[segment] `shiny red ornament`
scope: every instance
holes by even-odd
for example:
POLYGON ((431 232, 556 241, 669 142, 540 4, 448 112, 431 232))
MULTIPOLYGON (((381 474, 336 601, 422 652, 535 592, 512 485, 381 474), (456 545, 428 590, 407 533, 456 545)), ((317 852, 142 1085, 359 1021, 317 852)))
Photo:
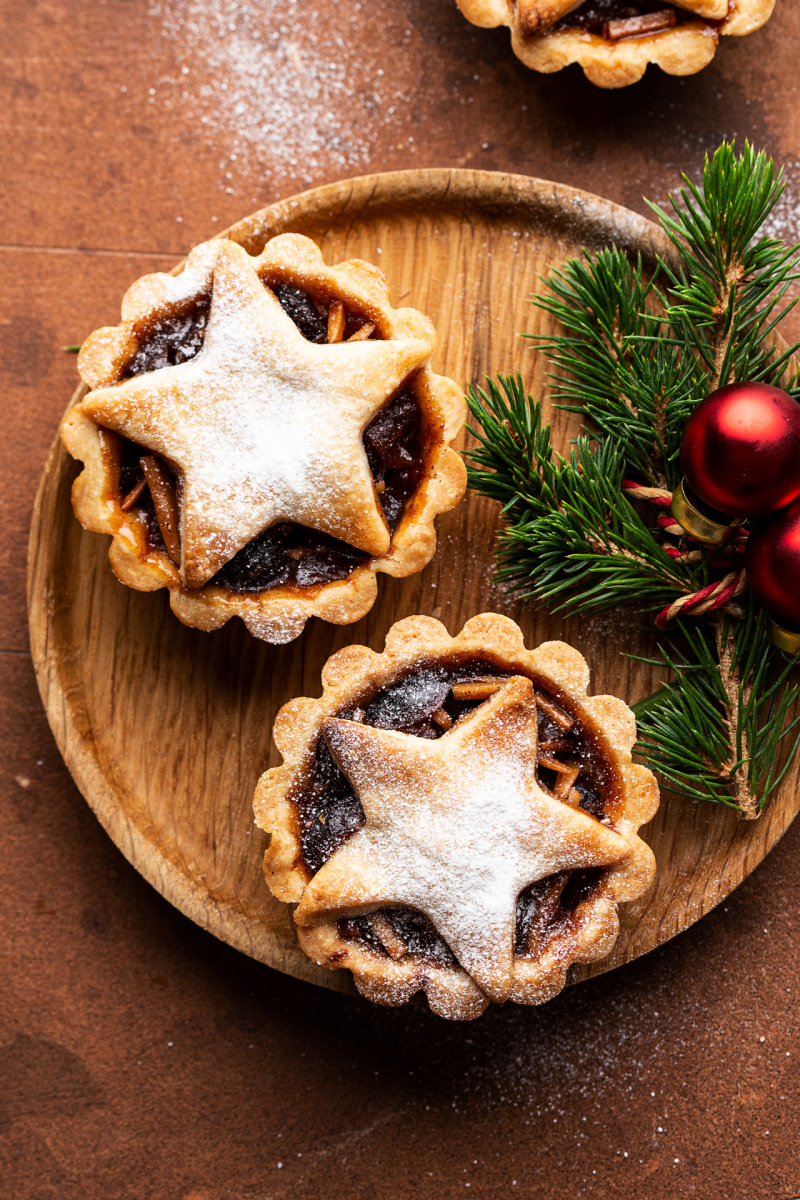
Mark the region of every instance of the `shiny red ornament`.
POLYGON ((785 506, 800 494, 800 404, 780 389, 761 383, 736 383, 713 392, 700 403, 686 424, 681 447, 681 461, 686 482, 701 504, 728 517, 759 517, 785 506))
POLYGON ((778 624, 800 625, 800 496, 787 507, 770 515, 758 524, 747 539, 745 560, 748 582, 756 597, 778 624))

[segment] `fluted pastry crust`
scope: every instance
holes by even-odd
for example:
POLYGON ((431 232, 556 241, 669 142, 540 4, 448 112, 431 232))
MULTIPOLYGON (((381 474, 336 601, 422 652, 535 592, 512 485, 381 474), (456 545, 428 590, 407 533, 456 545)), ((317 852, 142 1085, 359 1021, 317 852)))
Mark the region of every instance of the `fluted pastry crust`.
MULTIPOLYGON (((658 789, 653 773, 630 759, 637 731, 631 710, 615 696, 588 697, 589 668, 580 653, 562 642, 549 642, 527 651, 520 628, 508 618, 489 613, 471 619, 454 639, 436 619, 419 616, 404 619, 390 628, 382 655, 364 646, 349 646, 331 657, 322 670, 323 694, 319 699, 297 698, 283 707, 275 720, 274 738, 285 762, 262 775, 253 798, 256 822, 272 836, 264 861, 266 881, 278 899, 299 905, 295 915, 300 944, 312 960, 331 969, 349 968, 360 991, 378 1004, 399 1005, 424 990, 433 1011, 455 1020, 477 1017, 492 999, 538 1005, 562 990, 570 964, 600 959, 610 952, 618 933, 617 904, 642 896, 653 880, 655 865, 651 850, 636 834, 640 826, 651 819, 658 807, 658 789), (312 873, 304 861, 296 797, 309 777, 323 728, 372 743, 407 738, 406 749, 438 747, 446 755, 448 738, 459 737, 458 752, 462 753, 466 725, 458 725, 433 744, 401 733, 376 738, 373 728, 333 719, 417 669, 449 661, 488 655, 503 670, 520 673, 507 683, 508 701, 499 696, 474 711, 477 715, 494 704, 525 704, 524 686, 530 678, 568 702, 571 712, 598 736, 618 781, 613 820, 608 831, 586 813, 578 814, 586 829, 575 829, 574 837, 588 836, 596 862, 611 863, 594 892, 576 907, 573 918, 558 928, 534 957, 513 956, 513 968, 479 960, 471 973, 462 966, 463 953, 455 965, 433 965, 408 954, 398 959, 377 954, 365 944, 342 937, 336 924, 341 918, 378 910, 381 903, 354 902, 363 883, 367 897, 377 853, 362 858, 361 876, 347 878, 342 865, 360 858, 351 849, 371 821, 334 852, 318 872, 312 873)), ((575 810, 558 803, 566 826, 575 820, 575 810)), ((433 914, 420 899, 417 879, 415 905, 429 917, 433 914)), ((395 769, 389 745, 387 763, 395 769)))
POLYGON ((556 72, 573 63, 578 63, 590 81, 598 86, 611 89, 627 86, 639 80, 651 62, 669 74, 682 76, 695 73, 708 65, 717 50, 719 35, 744 36, 760 28, 773 13, 775 0, 668 0, 671 5, 693 14, 695 19, 655 33, 624 38, 616 42, 579 28, 558 28, 558 22, 581 6, 581 0, 457 0, 459 8, 472 23, 484 27, 506 26, 510 27, 513 51, 527 67, 542 73, 556 72))
MULTIPOLYGON (((233 616, 240 616, 252 634, 267 641, 286 642, 297 636, 311 615, 342 625, 360 619, 375 602, 377 571, 402 577, 422 569, 435 552, 434 517, 454 506, 464 493, 466 478, 463 462, 449 444, 463 426, 466 410, 461 389, 451 380, 433 373, 429 365, 437 340, 432 323, 416 309, 392 309, 386 279, 378 268, 357 259, 327 267, 317 246, 303 235, 286 234, 273 238, 258 257, 251 257, 237 244, 219 238, 194 249, 178 275, 158 274, 141 278, 124 296, 120 326, 98 330, 87 339, 79 357, 79 371, 91 391, 70 410, 62 424, 62 438, 69 452, 85 464, 72 489, 76 516, 88 530, 111 534, 110 564, 124 584, 140 590, 169 589, 171 607, 183 623, 205 630, 218 628, 233 616), (381 340, 363 341, 357 346, 304 347, 293 325, 294 357, 332 350, 339 356, 329 373, 335 376, 336 362, 352 358, 355 399, 360 368, 383 372, 375 387, 377 395, 383 378, 387 399, 400 376, 413 374, 413 389, 427 431, 423 477, 391 539, 376 504, 365 463, 354 462, 351 510, 357 523, 343 526, 356 545, 373 556, 342 579, 305 588, 279 586, 259 592, 235 592, 207 580, 240 544, 223 538, 212 525, 205 534, 200 521, 193 557, 186 555, 188 521, 183 513, 182 562, 174 563, 166 552, 151 547, 140 514, 122 511, 118 484, 120 469, 118 441, 109 427, 129 437, 130 415, 122 398, 130 392, 139 406, 146 389, 158 375, 162 391, 167 377, 180 385, 199 358, 119 383, 121 374, 139 348, 148 326, 213 292, 215 272, 225 269, 240 291, 249 276, 272 287, 285 283, 341 303, 375 325, 381 340)), ((264 319, 290 324, 270 293, 263 287, 264 300, 253 294, 249 303, 270 304, 264 319)), ((311 520, 303 509, 297 523, 327 531, 321 520, 314 522, 314 492, 311 488, 311 520)), ((327 520, 331 497, 321 494, 317 504, 327 520)), ((159 417, 169 416, 169 403, 164 403, 159 417)), ((359 442, 353 459, 364 456, 359 442)), ((163 454, 161 440, 153 448, 163 454)), ((209 505, 196 506, 201 515, 209 505)))

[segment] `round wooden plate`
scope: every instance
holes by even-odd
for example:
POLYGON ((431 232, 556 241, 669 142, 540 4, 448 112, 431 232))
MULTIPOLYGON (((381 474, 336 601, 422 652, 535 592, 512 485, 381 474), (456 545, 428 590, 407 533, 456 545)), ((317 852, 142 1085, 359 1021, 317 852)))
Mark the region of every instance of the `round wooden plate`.
MULTIPOLYGON (((403 581, 380 576, 379 598, 371 613, 354 626, 336 627, 313 620, 298 640, 279 648, 254 641, 237 619, 211 635, 182 627, 168 609, 165 592, 141 594, 119 585, 107 564, 108 538, 83 531, 71 512, 70 488, 78 468, 55 439, 40 485, 29 540, 29 612, 33 659, 50 726, 75 781, 118 847, 149 882, 189 917, 232 945, 279 970, 330 988, 353 991, 349 973, 324 971, 307 960, 296 943, 290 909, 272 898, 260 872, 265 837, 253 824, 251 798, 258 775, 277 759, 269 734, 277 709, 291 697, 320 693, 320 668, 332 652, 352 642, 381 649, 390 624, 412 613, 437 615, 454 634, 470 616, 486 610, 505 612, 521 623, 529 645, 560 637, 580 648, 592 667, 592 692, 612 692, 633 703, 654 690, 657 673, 624 657, 624 652, 647 652, 648 640, 629 614, 566 620, 519 606, 492 585, 492 551, 498 507, 472 493, 438 523, 439 551, 425 572, 403 581)), ((527 301, 549 269, 581 251, 617 243, 651 261, 665 246, 659 230, 643 218, 593 195, 527 177, 472 171, 423 170, 367 177, 323 187, 273 205, 225 232, 255 254, 276 233, 298 231, 315 238, 329 263, 360 256, 381 266, 390 281, 393 304, 418 306, 434 320, 441 340, 433 367, 464 385, 491 373, 519 368, 535 395, 544 391, 546 362, 520 334, 546 331, 551 322, 527 301)), ((573 981, 598 974, 647 952, 693 923, 737 886, 769 852, 800 807, 795 767, 759 822, 743 824, 726 810, 665 795, 658 815, 644 832, 658 859, 657 883, 645 899, 622 908, 620 935, 613 953, 601 963, 573 968, 573 981)), ((567 413, 554 413, 555 442, 563 449, 578 428, 567 413)))

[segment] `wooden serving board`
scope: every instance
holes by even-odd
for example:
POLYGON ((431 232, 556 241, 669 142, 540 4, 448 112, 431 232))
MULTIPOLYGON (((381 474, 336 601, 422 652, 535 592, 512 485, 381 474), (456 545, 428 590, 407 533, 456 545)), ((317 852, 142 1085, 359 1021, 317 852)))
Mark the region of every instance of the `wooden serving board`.
MULTIPOLYGON (((590 661, 593 693, 614 692, 632 704, 655 689, 657 673, 624 657, 624 652, 647 652, 650 643, 629 614, 565 620, 518 605, 493 586, 492 547, 498 523, 497 506, 471 493, 438 523, 439 551, 424 573, 402 581, 379 576, 379 598, 370 614, 354 626, 337 627, 313 620, 296 642, 277 648, 252 639, 237 619, 213 634, 184 628, 169 611, 165 592, 140 594, 117 583, 107 561, 109 538, 83 531, 71 511, 70 488, 78 468, 55 439, 40 485, 29 540, 29 612, 33 661, 50 725, 73 778, 116 844, 148 881, 189 917, 232 945, 279 970, 332 989, 353 991, 349 973, 324 971, 307 960, 296 943, 290 910, 272 898, 260 872, 266 836, 254 826, 250 800, 259 774, 278 760, 269 735, 278 708, 294 695, 319 695, 321 666, 336 649, 359 642, 380 650, 391 623, 414 612, 438 616, 454 634, 469 617, 486 610, 505 612, 521 624, 529 646, 554 637, 572 642, 590 661)), ((550 330, 551 320, 527 301, 549 269, 581 251, 617 243, 650 261, 666 248, 659 230, 643 218, 593 195, 527 177, 472 171, 423 170, 371 176, 323 187, 268 207, 225 232, 255 254, 275 234, 295 230, 316 239, 329 263, 360 256, 383 267, 395 306, 418 306, 434 320, 441 340, 433 367, 462 383, 519 368, 534 395, 546 390, 546 362, 520 334, 550 330)), ((571 970, 574 981, 606 971, 651 950, 700 918, 751 873, 785 831, 800 807, 795 767, 759 822, 744 824, 726 810, 664 794, 659 814, 643 832, 659 860, 656 885, 645 898, 622 909, 620 937, 607 960, 571 970)), ((578 428, 569 414, 554 413, 555 443, 563 450, 578 428)))

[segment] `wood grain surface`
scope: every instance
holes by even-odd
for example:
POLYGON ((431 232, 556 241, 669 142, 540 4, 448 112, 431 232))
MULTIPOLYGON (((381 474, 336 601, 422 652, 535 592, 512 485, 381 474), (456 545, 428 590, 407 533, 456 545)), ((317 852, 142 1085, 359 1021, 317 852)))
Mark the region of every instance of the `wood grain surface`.
MULTIPOLYGON (((439 549, 428 569, 407 580, 380 578, 378 602, 356 626, 336 627, 314 620, 298 640, 281 648, 258 643, 237 620, 212 635, 185 628, 169 613, 164 592, 141 595, 117 583, 107 562, 108 538, 83 531, 72 514, 69 492, 78 468, 55 439, 42 479, 30 535, 28 593, 33 662, 51 727, 73 777, 114 841, 149 882, 193 920, 240 950, 291 975, 338 990, 353 990, 349 974, 316 968, 298 948, 289 909, 272 898, 260 872, 265 837, 252 823, 251 796, 260 771, 278 761, 269 734, 277 708, 294 695, 319 695, 321 665, 340 646, 358 642, 380 649, 390 624, 414 612, 438 616, 453 634, 476 612, 502 611, 521 623, 528 644, 561 637, 580 648, 592 668, 591 692, 613 692, 632 704, 658 686, 657 674, 623 655, 647 650, 648 637, 627 614, 566 620, 519 606, 492 583, 492 548, 498 520, 497 506, 473 494, 438 522, 439 549)), ((659 231, 642 217, 588 193, 522 176, 461 170, 423 170, 377 175, 327 186, 273 205, 232 227, 227 234, 256 254, 271 235, 295 230, 316 239, 328 263, 359 256, 380 265, 389 279, 393 304, 418 306, 432 318, 440 335, 434 368, 464 384, 487 373, 519 368, 535 395, 546 390, 546 362, 519 334, 546 331, 550 320, 528 302, 543 273, 585 247, 621 244, 650 260, 663 245, 659 231)), ((729 812, 664 794, 660 812, 644 832, 658 859, 657 883, 647 897, 622 909, 620 937, 612 954, 601 963, 571 969, 574 982, 640 956, 698 920, 743 880, 773 847, 800 807, 794 770, 759 822, 743 825, 729 812)), ((563 450, 578 428, 567 414, 555 413, 554 441, 563 450)))

